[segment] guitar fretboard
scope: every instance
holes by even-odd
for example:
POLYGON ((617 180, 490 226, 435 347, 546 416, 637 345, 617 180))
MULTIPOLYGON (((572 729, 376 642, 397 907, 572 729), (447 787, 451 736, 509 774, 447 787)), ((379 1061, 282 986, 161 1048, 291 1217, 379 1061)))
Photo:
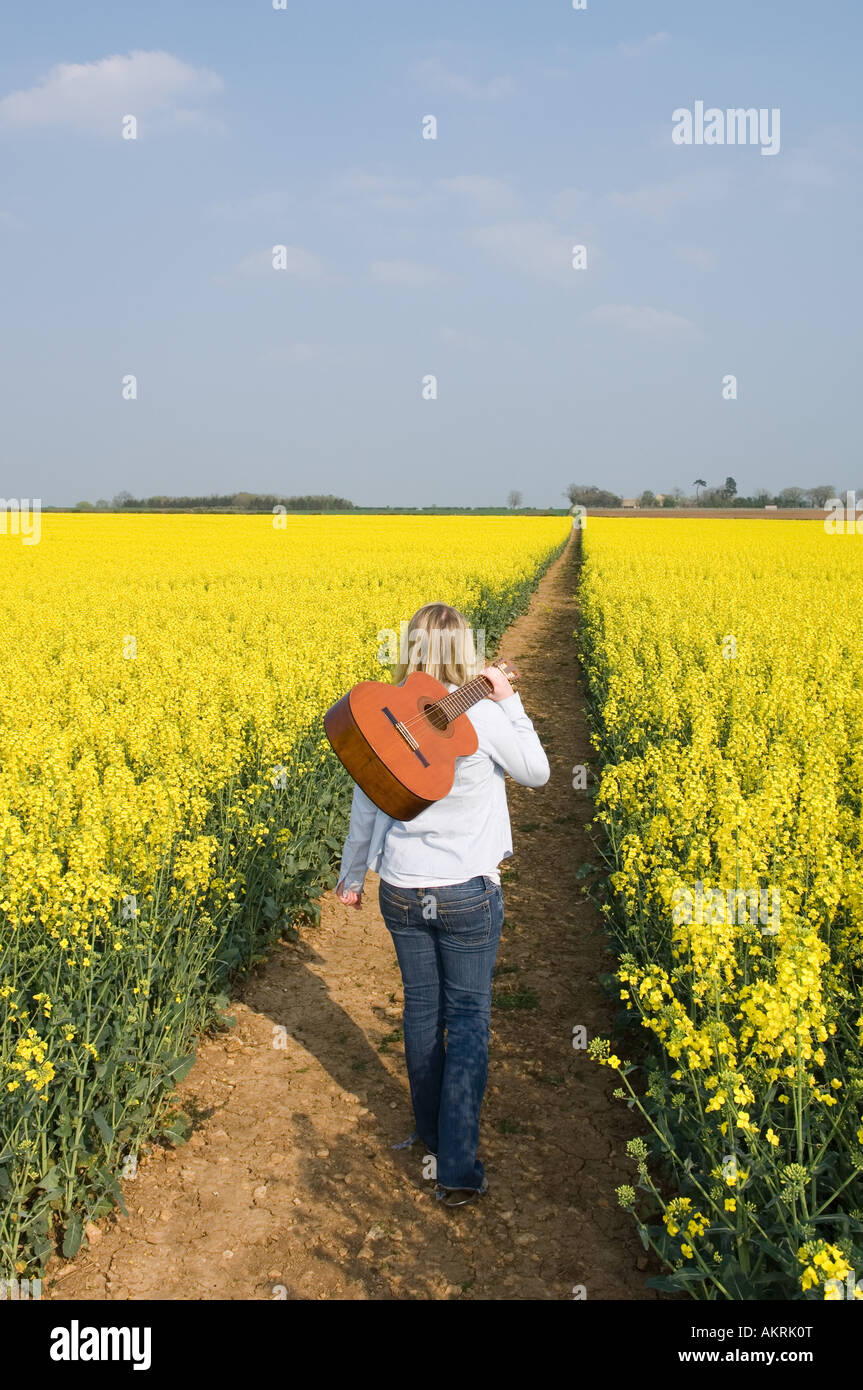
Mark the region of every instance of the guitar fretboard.
POLYGON ((483 676, 478 676, 436 702, 435 706, 444 715, 448 722, 454 719, 479 701, 487 696, 492 687, 490 682, 483 676))

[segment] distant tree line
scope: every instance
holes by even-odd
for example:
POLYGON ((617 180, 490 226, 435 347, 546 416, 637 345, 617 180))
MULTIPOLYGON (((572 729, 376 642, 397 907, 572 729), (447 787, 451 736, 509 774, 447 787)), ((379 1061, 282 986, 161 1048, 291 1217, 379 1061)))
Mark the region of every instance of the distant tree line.
POLYGON ((135 510, 272 512, 277 505, 291 511, 353 511, 356 507, 350 500, 330 495, 281 496, 273 494, 254 494, 247 492, 223 495, 171 497, 162 495, 137 499, 127 492, 120 492, 109 503, 102 498, 96 503, 78 502, 76 511, 105 510, 135 510))
MULTIPOLYGON (((77 511, 158 511, 272 513, 276 507, 283 507, 288 511, 381 513, 499 514, 504 508, 435 505, 419 507, 391 505, 361 507, 347 499, 328 494, 290 496, 244 492, 221 495, 170 497, 163 494, 140 499, 123 490, 111 500, 79 501, 77 511)), ((763 488, 751 496, 738 496, 736 480, 729 476, 722 485, 710 485, 701 477, 693 482, 694 494, 688 496, 679 486, 664 494, 646 489, 633 499, 641 508, 763 508, 771 504, 781 508, 823 508, 828 499, 838 495, 833 485, 785 488, 773 495, 763 488)), ((593 485, 572 483, 563 492, 570 506, 581 505, 590 510, 622 508, 623 496, 593 485)), ((506 509, 527 514, 552 514, 564 512, 563 507, 524 507, 522 493, 514 488, 507 497, 506 509)))
MULTIPOLYGON (((646 489, 634 499, 640 507, 726 508, 731 507, 756 509, 771 505, 781 508, 823 508, 828 499, 838 495, 833 485, 818 485, 810 488, 788 487, 774 494, 762 489, 751 496, 738 496, 735 478, 728 476, 723 485, 710 486, 704 479, 694 480, 695 495, 687 495, 678 487, 665 494, 658 494, 646 489)), ((592 485, 570 484, 564 494, 573 506, 578 504, 591 509, 608 509, 622 507, 623 497, 592 485)))
MULTIPOLYGON (((505 509, 500 506, 477 507, 440 505, 416 506, 385 505, 359 506, 349 500, 330 495, 281 496, 266 494, 238 493, 229 495, 191 496, 172 497, 159 495, 146 498, 134 498, 130 492, 121 492, 111 500, 79 501, 74 509, 80 512, 153 511, 190 512, 272 512, 276 506, 282 506, 288 511, 378 513, 387 512, 395 514, 455 514, 500 515, 505 509)), ((521 493, 513 492, 508 499, 507 508, 531 515, 566 514, 566 507, 523 507, 521 493)), ((43 510, 59 510, 48 506, 43 510)))

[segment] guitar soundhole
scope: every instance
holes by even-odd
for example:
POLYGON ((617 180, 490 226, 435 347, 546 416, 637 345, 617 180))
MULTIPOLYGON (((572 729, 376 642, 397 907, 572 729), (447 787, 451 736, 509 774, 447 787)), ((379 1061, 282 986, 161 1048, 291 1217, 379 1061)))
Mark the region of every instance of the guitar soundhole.
POLYGON ((448 722, 445 715, 430 702, 426 701, 422 703, 422 710, 431 726, 441 733, 445 733, 448 729, 448 722))

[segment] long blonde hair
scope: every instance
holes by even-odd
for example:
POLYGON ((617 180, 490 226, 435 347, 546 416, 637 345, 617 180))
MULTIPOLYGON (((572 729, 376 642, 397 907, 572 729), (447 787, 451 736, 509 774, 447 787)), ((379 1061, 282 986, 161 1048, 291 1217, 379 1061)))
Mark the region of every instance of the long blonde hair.
POLYGON ((415 613, 408 624, 407 640, 407 661, 400 661, 395 667, 392 678, 393 684, 399 684, 413 671, 425 671, 444 684, 462 685, 479 674, 480 666, 472 631, 463 615, 458 610, 439 602, 425 605, 415 613))

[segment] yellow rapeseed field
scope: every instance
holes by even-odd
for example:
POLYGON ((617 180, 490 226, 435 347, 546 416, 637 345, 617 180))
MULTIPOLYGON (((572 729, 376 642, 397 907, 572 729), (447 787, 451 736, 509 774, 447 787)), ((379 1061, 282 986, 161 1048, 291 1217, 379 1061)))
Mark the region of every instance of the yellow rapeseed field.
POLYGON ((604 907, 619 952, 618 991, 623 1006, 654 1040, 645 1081, 632 1088, 628 1063, 597 1039, 592 1052, 623 1077, 621 1095, 640 1106, 667 1186, 655 1187, 644 1140, 630 1146, 647 1199, 625 1186, 618 1195, 671 1270, 659 1286, 686 1289, 698 1297, 844 1297, 851 1268, 863 1274, 863 861, 863 649, 857 616, 863 570, 863 537, 828 533, 819 521, 591 518, 584 534, 580 641, 591 693, 594 739, 602 767, 596 802, 612 892, 604 907))
POLYGON ((83 1222, 109 1208, 121 1163, 133 1163, 140 1138, 155 1122, 162 1092, 189 1068, 194 1036, 222 1005, 219 990, 233 968, 246 966, 266 938, 314 903, 340 845, 347 781, 324 741, 320 720, 327 707, 359 678, 387 678, 378 633, 397 628, 422 604, 438 598, 462 608, 492 647, 570 531, 570 518, 327 516, 246 517, 46 514, 37 546, 0 535, 0 604, 8 652, 0 674, 0 1226, 0 1278, 44 1260, 60 1227, 67 1255, 77 1249, 83 1222))

